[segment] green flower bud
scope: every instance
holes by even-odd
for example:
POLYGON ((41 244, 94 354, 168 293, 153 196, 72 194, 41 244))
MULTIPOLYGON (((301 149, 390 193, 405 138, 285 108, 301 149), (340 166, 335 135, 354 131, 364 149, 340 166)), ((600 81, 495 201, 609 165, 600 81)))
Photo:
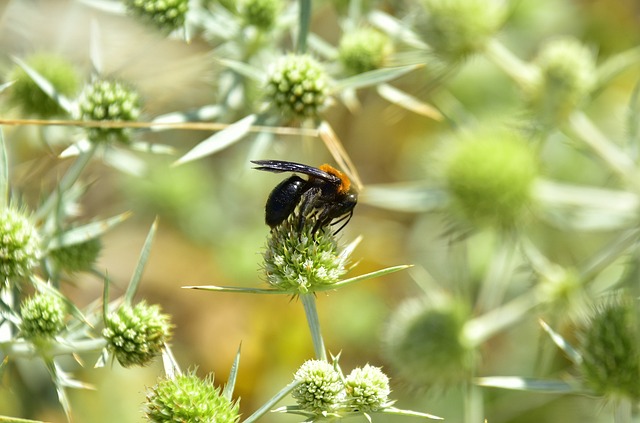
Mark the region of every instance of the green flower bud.
POLYGON ((383 67, 385 61, 391 52, 392 46, 390 39, 384 34, 372 28, 361 28, 354 31, 344 34, 340 42, 339 49, 339 59, 345 69, 351 74, 357 74, 377 69, 383 67))
POLYGON ((591 51, 578 40, 570 37, 564 37, 551 40, 543 46, 534 62, 540 70, 540 76, 536 83, 531 90, 528 100, 532 109, 544 122, 553 123, 566 119, 571 112, 585 103, 596 81, 596 69, 595 58, 591 51))
POLYGON ((241 4, 242 16, 244 20, 248 25, 252 25, 262 30, 269 30, 274 26, 282 6, 281 0, 244 0, 241 4))
POLYGON ((384 342, 386 355, 398 374, 414 386, 446 386, 469 380, 472 363, 472 352, 464 338, 463 330, 467 317, 467 312, 462 305, 454 302, 437 305, 414 299, 402 304, 392 317, 384 333, 384 342))
POLYGON ((264 266, 267 282, 274 287, 286 291, 294 291, 298 293, 305 293, 312 292, 319 288, 336 283, 346 271, 345 267, 347 259, 345 255, 339 253, 337 242, 334 235, 329 227, 321 228, 314 232, 315 219, 307 219, 301 231, 299 231, 299 213, 291 214, 286 220, 271 230, 267 242, 267 248, 263 255, 264 259, 264 266))
POLYGON ((595 308, 586 329, 581 337, 579 349, 583 359, 580 366, 583 373, 586 384, 598 393, 612 398, 625 397, 635 401, 640 399, 640 323, 637 310, 638 306, 637 301, 624 297, 606 301, 595 308))
POLYGON ((308 360, 298 369, 293 378, 300 383, 293 390, 292 395, 302 409, 318 414, 335 411, 343 404, 346 395, 341 373, 336 370, 332 364, 322 360, 308 360))
POLYGON ((101 251, 102 247, 102 241, 98 238, 94 238, 87 241, 80 243, 66 246, 50 251, 50 257, 58 268, 70 273, 87 271, 91 270, 101 251))
POLYGON ((197 377, 194 372, 188 374, 176 376, 172 379, 162 379, 153 387, 147 391, 146 400, 144 406, 144 410, 147 421, 155 423, 236 423, 239 419, 239 406, 237 402, 233 403, 222 395, 221 390, 213 385, 213 377, 209 376, 203 380, 197 377))
POLYGON ((12 208, 6 208, 0 211, 0 283, 8 284, 14 278, 23 278, 28 276, 31 272, 32 268, 36 266, 41 254, 40 245, 41 241, 36 229, 29 220, 29 219, 20 212, 12 208))
POLYGON ((551 274, 543 275, 543 279, 540 281, 539 288, 542 298, 551 303, 558 303, 564 307, 571 305, 579 296, 582 290, 582 284, 577 270, 573 269, 567 269, 557 266, 551 274))
POLYGON ((388 403, 388 397, 390 393, 389 382, 389 378, 384 374, 380 368, 368 364, 363 367, 354 369, 345 379, 345 385, 347 397, 347 402, 355 411, 369 412, 373 412, 385 407, 388 403))
MULTIPOLYGON (((121 82, 105 80, 97 80, 85 87, 79 101, 80 113, 80 118, 84 120, 107 121, 136 121, 140 114, 140 99, 138 93, 121 82)), ((87 128, 89 141, 98 142, 118 141, 126 143, 130 141, 130 131, 125 128, 97 128, 87 128)))
POLYGON ((55 295, 40 293, 24 301, 21 306, 21 322, 20 329, 23 336, 28 339, 47 338, 52 338, 59 334, 65 327, 66 305, 62 299, 55 295))
POLYGON ((454 203, 468 221, 478 226, 489 225, 505 228, 511 227, 522 215, 531 200, 531 191, 537 171, 536 161, 533 153, 524 140, 514 133, 505 131, 484 131, 463 139, 456 147, 447 163, 446 174, 447 185, 453 197, 454 203))
POLYGON ((428 15, 425 25, 427 41, 437 54, 448 60, 455 61, 463 59, 481 49, 487 41, 498 31, 504 20, 506 14, 503 2, 496 0, 422 0, 428 15))
MULTIPOLYGON (((40 117, 44 119, 66 114, 65 110, 60 107, 58 103, 43 91, 20 66, 15 66, 7 77, 8 81, 15 81, 8 91, 8 99, 10 103, 21 108, 25 114, 40 117)), ((79 89, 81 79, 73 65, 60 56, 46 53, 39 53, 28 58, 24 61, 50 83, 58 93, 68 97, 74 97, 79 89)))
POLYGON ((266 88, 266 98, 271 104, 276 109, 284 116, 292 118, 315 118, 326 105, 329 81, 328 77, 322 65, 310 56, 306 55, 295 55, 291 54, 281 58, 270 71, 266 88))
POLYGON ((125 0, 125 6, 130 14, 139 18, 144 22, 151 24, 164 32, 171 32, 184 26, 186 16, 188 9, 188 0, 125 0))
POLYGON ((160 354, 165 344, 171 338, 171 326, 169 316, 160 312, 159 306, 155 305, 149 306, 143 301, 132 307, 128 305, 123 305, 115 312, 110 313, 105 320, 105 327, 102 334, 107 341, 107 348, 113 353, 120 364, 124 367, 130 367, 135 365, 142 366, 146 365, 155 357, 160 354))

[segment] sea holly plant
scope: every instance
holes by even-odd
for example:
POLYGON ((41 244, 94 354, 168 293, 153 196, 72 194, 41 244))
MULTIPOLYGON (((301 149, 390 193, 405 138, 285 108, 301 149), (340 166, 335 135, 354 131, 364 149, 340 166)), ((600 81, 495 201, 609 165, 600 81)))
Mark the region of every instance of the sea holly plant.
POLYGON ((239 409, 239 400, 233 400, 233 393, 239 368, 240 352, 239 348, 227 382, 223 389, 214 385, 214 376, 210 374, 201 379, 194 369, 183 372, 172 353, 168 345, 162 352, 165 375, 159 379, 155 385, 147 389, 143 410, 145 419, 151 423, 180 422, 209 422, 232 423, 238 422, 240 418, 239 409))
MULTIPOLYGON (((128 217, 126 213, 107 219, 83 224, 69 224, 75 217, 72 212, 84 189, 77 176, 84 165, 82 155, 69 167, 58 185, 58 190, 44 197, 40 206, 30 213, 26 206, 19 206, 9 180, 9 168, 3 135, 0 130, 0 190, 3 194, 0 200, 0 248, 2 255, 0 268, 2 283, 0 287, 0 352, 4 361, 10 364, 18 360, 40 360, 49 372, 60 402, 70 421, 71 409, 67 393, 67 388, 89 388, 88 384, 75 380, 62 364, 62 357, 98 352, 106 347, 126 365, 145 364, 161 351, 170 334, 167 316, 159 314, 156 306, 136 307, 132 313, 120 313, 120 320, 109 326, 102 335, 95 329, 100 323, 100 310, 92 305, 82 309, 64 294, 64 286, 79 271, 89 271, 100 277, 104 277, 96 268, 95 262, 100 249, 99 237, 128 217), (126 326, 125 333, 117 331, 126 326), (119 347, 126 348, 126 354, 119 347)), ((152 230, 126 296, 130 300, 138 286, 155 230, 152 230)), ((108 316, 104 321, 113 322, 117 320, 108 316)))
MULTIPOLYGON (((48 79, 47 70, 31 66, 29 57, 26 61, 17 57, 13 58, 22 85, 28 85, 33 92, 30 97, 37 95, 49 99, 45 104, 51 103, 84 128, 83 132, 70 134, 70 138, 76 140, 59 154, 61 158, 85 156, 78 161, 85 165, 94 157, 100 157, 104 162, 120 171, 138 176, 144 173, 145 163, 134 155, 131 151, 141 151, 159 154, 167 154, 173 152, 171 148, 156 143, 152 144, 137 139, 131 127, 137 122, 143 112, 143 102, 137 90, 130 84, 118 78, 101 76, 101 67, 98 30, 96 29, 93 36, 96 40, 91 43, 94 73, 90 81, 85 83, 80 92, 72 92, 76 97, 71 97, 61 86, 62 82, 48 79)), ((76 175, 79 176, 84 167, 79 167, 76 175)), ((41 62, 35 61, 36 66, 41 62)))
POLYGON ((628 292, 619 292, 602 298, 592 306, 587 319, 577 331, 578 345, 574 345, 543 321, 539 323, 551 339, 565 354, 574 366, 575 376, 567 380, 548 380, 518 377, 483 377, 475 380, 480 386, 553 394, 585 394, 599 397, 612 404, 614 422, 632 422, 636 415, 635 407, 640 393, 640 386, 638 376, 640 375, 639 324, 637 308, 637 299, 632 299, 628 292))
MULTIPOLYGON (((344 375, 338 363, 339 357, 332 357, 332 364, 325 360, 311 359, 302 364, 295 373, 293 382, 275 397, 279 399, 286 393, 290 392, 292 397, 296 400, 296 405, 277 408, 273 412, 298 415, 305 417, 307 422, 324 421, 337 421, 362 415, 367 421, 372 422, 376 415, 394 415, 418 417, 442 421, 440 417, 425 413, 399 409, 393 406, 395 401, 389 399, 390 390, 388 377, 380 368, 366 364, 362 367, 355 368, 348 375, 344 375)), ((254 421, 252 415, 246 422, 254 421)))
MULTIPOLYGON (((322 118, 322 111, 330 106, 330 98, 343 90, 361 88, 379 84, 398 77, 417 68, 413 65, 382 69, 378 69, 341 80, 333 81, 324 66, 309 53, 290 53, 270 56, 271 61, 260 68, 243 63, 226 60, 225 64, 243 77, 251 79, 262 88, 263 95, 259 111, 248 115, 235 122, 225 129, 202 141, 181 157, 175 164, 181 164, 200 159, 217 152, 242 139, 251 132, 252 126, 261 125, 271 127, 298 121, 304 127, 321 128, 330 124, 322 118)), ((161 122, 164 117, 160 117, 156 122, 161 122)))
POLYGON ((307 421, 336 420, 358 414, 365 415, 370 422, 372 413, 396 414, 440 419, 434 415, 397 409, 388 398, 389 393, 388 378, 379 368, 368 365, 357 369, 345 377, 341 372, 336 359, 329 363, 320 328, 320 321, 316 308, 315 293, 336 290, 361 281, 405 269, 410 266, 396 266, 345 279, 340 279, 348 270, 349 258, 359 240, 340 249, 334 228, 330 225, 317 227, 317 216, 312 214, 302 218, 303 208, 299 205, 284 221, 272 228, 268 236, 263 265, 264 277, 270 288, 242 288, 207 285, 201 286, 185 286, 185 288, 217 292, 261 294, 282 294, 299 298, 304 308, 314 347, 316 358, 305 363, 296 373, 294 381, 283 389, 246 421, 251 422, 265 413, 289 392, 298 401, 298 406, 280 408, 273 411, 297 414, 307 417, 307 421))

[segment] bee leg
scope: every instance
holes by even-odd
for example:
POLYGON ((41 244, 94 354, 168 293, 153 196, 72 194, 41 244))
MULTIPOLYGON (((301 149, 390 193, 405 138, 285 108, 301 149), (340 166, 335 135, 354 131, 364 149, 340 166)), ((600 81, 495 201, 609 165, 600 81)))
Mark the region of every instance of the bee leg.
MULTIPOLYGON (((318 199, 321 195, 321 190, 318 188, 310 188, 302 195, 302 199, 300 203, 300 208, 299 212, 300 216, 298 227, 299 234, 302 234, 306 221, 307 217, 312 215, 318 199)), ((315 225, 312 233, 315 233, 315 225)))
POLYGON ((353 209, 346 214, 334 222, 331 223, 331 225, 334 225, 344 221, 340 227, 335 231, 334 230, 334 235, 338 233, 348 224, 351 219, 353 215, 353 209))

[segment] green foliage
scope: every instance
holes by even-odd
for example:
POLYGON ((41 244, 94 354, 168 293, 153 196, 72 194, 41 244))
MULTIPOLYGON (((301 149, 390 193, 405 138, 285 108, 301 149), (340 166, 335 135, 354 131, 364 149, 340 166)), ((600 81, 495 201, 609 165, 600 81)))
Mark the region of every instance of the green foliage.
POLYGON ((590 387, 597 393, 613 399, 625 397, 635 402, 640 398, 640 322, 638 314, 636 301, 626 297, 606 300, 593 309, 587 326, 583 332, 580 344, 580 350, 583 360, 581 366, 586 383, 590 387))
POLYGON ((292 395, 302 409, 318 414, 330 412, 337 410, 342 404, 346 395, 340 373, 335 369, 333 365, 323 360, 308 360, 295 372, 294 379, 299 383, 293 391, 292 395))
MULTIPOLYGON (((50 118, 67 114, 65 110, 53 99, 48 95, 32 80, 21 66, 16 65, 6 78, 10 81, 15 81, 9 92, 9 102, 21 108, 25 114, 43 118, 50 118)), ((40 53, 29 56, 25 62, 34 70, 50 82, 57 92, 68 97, 74 97, 80 88, 80 77, 74 65, 61 56, 48 53, 40 53)))
MULTIPOLYGON (((112 121, 136 121, 140 114, 140 99, 138 93, 122 82, 106 80, 97 80, 84 87, 79 102, 81 120, 112 121)), ((117 141, 125 143, 131 141, 130 130, 126 128, 97 128, 87 128, 89 139, 94 142, 106 142, 117 141)))
POLYGON ((63 300, 56 296, 51 294, 38 294, 26 300, 21 304, 21 322, 20 329, 23 336, 30 339, 45 338, 53 338, 62 331, 65 326, 66 310, 66 305, 63 300))
POLYGON ((427 42, 437 54, 448 60, 455 61, 463 59, 483 48, 484 44, 498 31, 506 16, 505 6, 502 2, 493 0, 422 0, 427 16, 425 26, 425 37, 427 42))
POLYGON ((58 268, 71 273, 75 272, 88 271, 92 269, 102 249, 102 241, 98 238, 94 238, 87 241, 70 245, 55 249, 49 252, 50 257, 58 268))
POLYGON ((163 378, 155 385, 147 390, 146 399, 144 406, 144 411, 147 421, 154 423, 204 423, 208 422, 225 423, 236 423, 239 419, 239 406, 237 402, 233 403, 223 396, 220 389, 214 386, 212 375, 201 380, 193 371, 186 374, 177 375, 173 378, 163 378))
POLYGON ((455 146, 447 165, 446 172, 447 185, 464 217, 474 224, 479 225, 489 224, 499 227, 511 227, 520 219, 531 199, 532 185, 537 172, 536 160, 526 141, 514 133, 492 130, 471 134, 464 138, 455 146))
POLYGON ((37 262, 41 255, 41 242, 40 237, 36 229, 28 217, 22 212, 10 207, 0 211, 0 278, 5 285, 10 284, 14 284, 18 281, 15 280, 31 276, 31 271, 37 264, 37 262))
POLYGON ((252 25, 263 31, 271 29, 277 21, 277 18, 283 6, 281 0, 245 0, 241 2, 241 13, 243 18, 248 25, 252 25))
POLYGON ((160 307, 156 305, 148 305, 143 301, 132 307, 125 304, 105 317, 105 327, 102 334, 107 341, 107 348, 116 355, 114 356, 123 367, 140 366, 148 365, 152 359, 159 355, 164 347, 171 337, 171 330, 170 317, 160 312, 160 307))
POLYGON ((267 247, 264 253, 264 268, 267 282, 274 287, 282 290, 303 293, 313 292, 317 289, 335 284, 346 271, 346 263, 347 259, 339 250, 336 239, 331 229, 323 228, 314 231, 315 219, 306 219, 301 231, 299 227, 300 216, 299 211, 292 214, 281 224, 272 230, 267 241, 267 247))
POLYGON ((357 74, 377 69, 383 67, 387 58, 391 54, 392 46, 391 41, 387 35, 371 28, 365 27, 344 34, 340 41, 339 48, 339 58, 342 64, 349 74, 357 74))
POLYGON ((326 105, 329 81, 325 71, 321 64, 309 55, 288 55, 279 59, 269 72, 267 86, 265 87, 266 99, 270 102, 272 107, 285 117, 302 119, 307 118, 315 118, 326 105))
POLYGON ((347 403, 356 410, 367 412, 377 411, 386 405, 390 393, 389 382, 387 375, 383 373, 381 369, 368 364, 361 368, 355 368, 345 379, 345 386, 347 394, 347 403))
POLYGON ((125 0, 124 2, 129 13, 147 23, 151 24, 161 31, 170 32, 184 26, 189 4, 189 0, 125 0))
POLYGON ((422 300, 412 299, 401 305, 393 315, 385 331, 384 340, 386 356, 404 379, 416 387, 449 387, 469 380, 473 366, 472 351, 464 337, 463 328, 468 317, 462 304, 453 302, 439 305, 427 304, 422 300))

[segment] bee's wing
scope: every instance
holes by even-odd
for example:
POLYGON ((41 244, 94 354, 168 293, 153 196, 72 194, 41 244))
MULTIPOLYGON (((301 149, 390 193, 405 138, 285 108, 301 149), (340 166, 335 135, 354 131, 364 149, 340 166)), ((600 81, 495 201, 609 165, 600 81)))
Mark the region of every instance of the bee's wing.
POLYGON ((332 183, 340 183, 340 178, 314 167, 298 163, 278 160, 256 160, 251 162, 259 166, 253 168, 255 169, 277 173, 286 172, 292 172, 304 174, 325 180, 332 183))

